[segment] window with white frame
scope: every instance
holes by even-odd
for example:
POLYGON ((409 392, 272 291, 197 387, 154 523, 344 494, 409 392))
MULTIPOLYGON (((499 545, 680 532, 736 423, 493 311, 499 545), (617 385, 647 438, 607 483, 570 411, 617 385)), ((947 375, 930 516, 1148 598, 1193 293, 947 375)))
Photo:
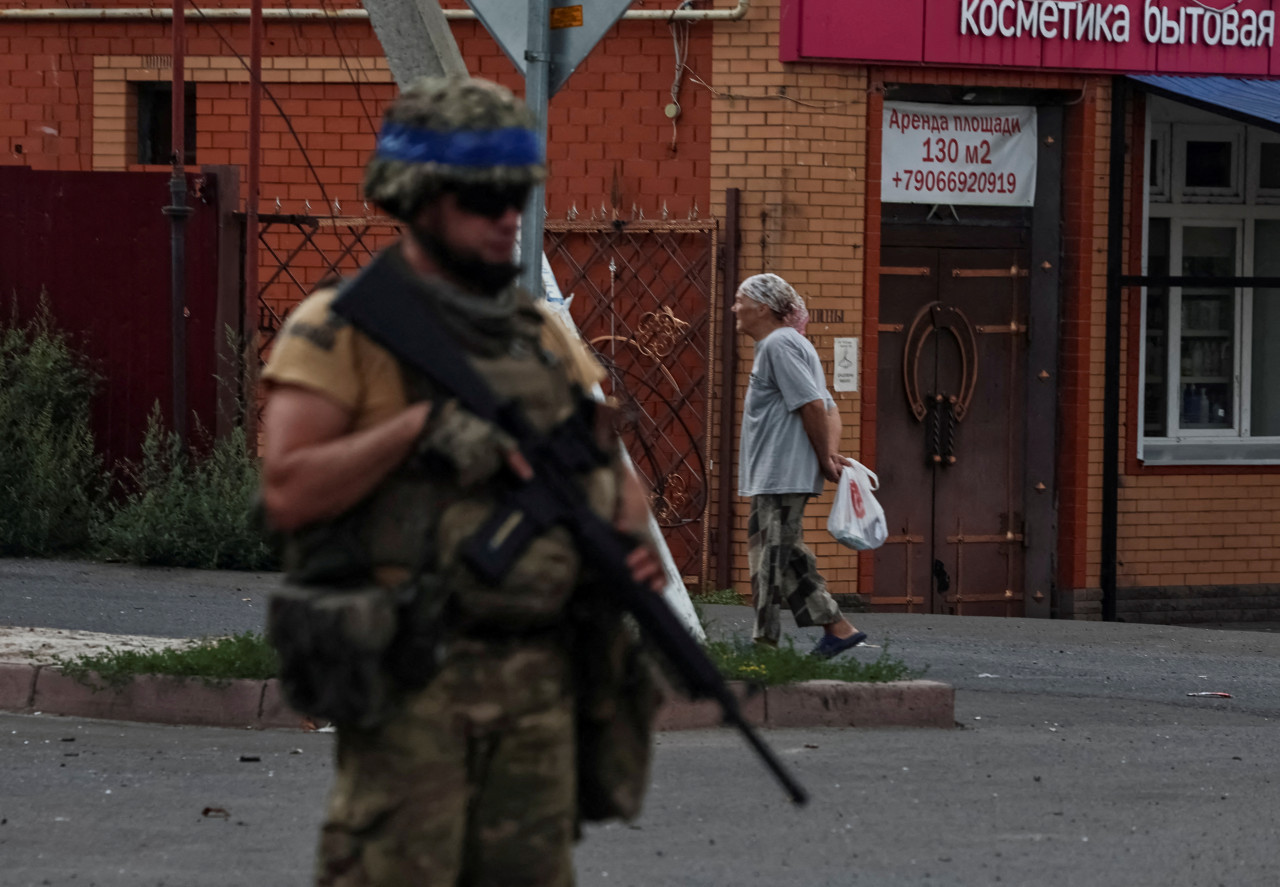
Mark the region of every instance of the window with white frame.
MULTIPOLYGON (((1149 464, 1280 463, 1280 289, 1215 286, 1211 280, 1196 286, 1146 288, 1143 306, 1139 457, 1149 464)), ((1154 97, 1148 106, 1146 273, 1150 276, 1223 278, 1240 277, 1280 277, 1280 136, 1154 97)))

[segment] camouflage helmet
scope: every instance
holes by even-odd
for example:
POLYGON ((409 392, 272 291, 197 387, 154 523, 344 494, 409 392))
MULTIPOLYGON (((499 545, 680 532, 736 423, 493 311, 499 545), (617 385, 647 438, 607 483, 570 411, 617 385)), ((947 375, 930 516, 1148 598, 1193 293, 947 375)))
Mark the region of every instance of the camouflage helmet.
POLYGON ((386 110, 374 154, 367 165, 364 184, 365 195, 398 219, 407 220, 427 201, 451 187, 482 184, 501 188, 533 185, 546 177, 531 112, 506 88, 486 80, 462 77, 444 78, 419 78, 395 99, 386 110))

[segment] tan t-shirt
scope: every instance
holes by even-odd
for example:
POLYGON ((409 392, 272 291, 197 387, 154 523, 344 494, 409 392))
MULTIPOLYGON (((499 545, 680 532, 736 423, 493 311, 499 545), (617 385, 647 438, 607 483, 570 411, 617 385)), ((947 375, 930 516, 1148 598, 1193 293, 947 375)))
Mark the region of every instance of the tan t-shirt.
MULTIPOLYGON (((338 292, 332 288, 316 291, 293 309, 279 335, 262 377, 268 385, 295 385, 323 394, 353 415, 352 431, 360 431, 388 419, 407 406, 408 400, 400 365, 390 353, 329 309, 338 292)), ((588 390, 608 375, 582 341, 557 318, 549 307, 538 304, 544 320, 541 334, 542 346, 563 361, 572 380, 588 390)))

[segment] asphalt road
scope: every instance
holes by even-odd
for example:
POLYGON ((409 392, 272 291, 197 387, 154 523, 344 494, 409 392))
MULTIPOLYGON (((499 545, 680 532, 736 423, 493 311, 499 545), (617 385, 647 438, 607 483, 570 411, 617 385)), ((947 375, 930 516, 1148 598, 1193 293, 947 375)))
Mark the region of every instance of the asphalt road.
MULTIPOLYGON (((580 885, 803 885, 1022 885, 1116 887, 1280 884, 1280 859, 1273 828, 1279 817, 1280 634, 1263 631, 873 614, 854 617, 875 643, 888 642, 891 654, 957 688, 957 730, 778 730, 765 736, 814 793, 808 808, 792 809, 737 736, 723 729, 661 735, 649 798, 637 823, 592 827, 577 853, 580 885), (1230 692, 1231 699, 1188 695, 1200 692, 1230 692)), ((0 715, 0 886, 305 885, 330 768, 331 735, 164 727, 39 716, 0 715)), ((274 579, 36 562, 0 561, 0 622, 72 628, 187 636, 258 627, 261 597, 274 579)), ((746 633, 751 617, 747 608, 709 607, 713 634, 746 633)), ((815 632, 791 630, 799 647, 813 642, 815 632)))
POLYGON ((224 635, 263 630, 266 596, 279 582, 277 574, 168 569, 85 562, 24 559, 0 559, 0 625, 80 630, 116 634, 129 634, 180 638, 224 635))

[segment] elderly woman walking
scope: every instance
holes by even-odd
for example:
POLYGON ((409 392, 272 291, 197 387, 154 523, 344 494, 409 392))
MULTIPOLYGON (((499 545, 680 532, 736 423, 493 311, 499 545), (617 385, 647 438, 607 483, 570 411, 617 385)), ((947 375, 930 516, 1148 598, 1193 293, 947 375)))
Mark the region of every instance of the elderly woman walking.
POLYGON ((866 641, 866 635, 845 619, 817 568, 816 559, 803 540, 803 512, 809 498, 822 492, 824 478, 836 482, 846 461, 838 452, 842 424, 837 406, 827 390, 821 362, 813 346, 803 335, 808 316, 804 303, 793 287, 779 276, 767 273, 746 278, 737 291, 733 306, 737 330, 754 339, 754 359, 744 406, 740 439, 739 494, 750 497, 749 562, 756 619, 753 634, 755 642, 776 646, 781 634, 780 615, 784 603, 791 611, 798 627, 821 626, 825 632, 812 653, 829 659, 866 641))

